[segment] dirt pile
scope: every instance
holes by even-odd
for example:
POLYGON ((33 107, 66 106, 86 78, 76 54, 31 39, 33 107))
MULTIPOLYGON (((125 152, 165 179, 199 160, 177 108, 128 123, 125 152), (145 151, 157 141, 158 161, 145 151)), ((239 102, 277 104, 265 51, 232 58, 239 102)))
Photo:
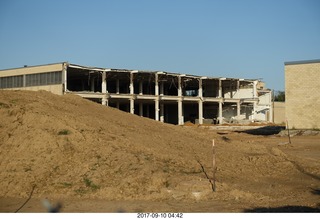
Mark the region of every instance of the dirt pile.
POLYGON ((26 197, 33 185, 36 185, 35 196, 53 195, 58 196, 80 196, 106 198, 106 199, 157 198, 167 197, 168 191, 182 181, 194 178, 193 174, 201 174, 195 157, 207 157, 209 141, 205 140, 204 136, 191 130, 187 130, 182 127, 169 125, 143 118, 100 105, 73 95, 59 96, 44 92, 0 91, 0 137, 1 187, 0 196, 11 197, 19 196, 26 197))
MULTIPOLYGON (((144 202, 148 200, 171 204, 163 209, 188 212, 192 209, 209 212, 230 211, 241 211, 258 207, 305 206, 317 210, 320 185, 320 153, 319 136, 294 136, 292 145, 278 144, 285 141, 287 137, 271 136, 255 136, 244 133, 229 132, 222 134, 195 126, 183 127, 165 124, 100 105, 73 95, 58 96, 44 91, 39 92, 17 91, 0 91, 0 211, 9 211, 10 206, 5 205, 10 198, 27 198, 34 185, 33 198, 38 199, 44 198, 66 200, 70 199, 87 200, 91 203, 101 203, 96 200, 121 201, 139 200, 144 202), (211 186, 202 170, 201 164, 209 176, 212 176, 212 138, 216 141, 217 173, 217 191, 212 193, 211 186)), ((145 209, 156 211, 162 204, 157 204, 145 209)), ((80 211, 75 207, 70 207, 69 211, 80 211)), ((94 207, 87 210, 95 213, 94 207)))

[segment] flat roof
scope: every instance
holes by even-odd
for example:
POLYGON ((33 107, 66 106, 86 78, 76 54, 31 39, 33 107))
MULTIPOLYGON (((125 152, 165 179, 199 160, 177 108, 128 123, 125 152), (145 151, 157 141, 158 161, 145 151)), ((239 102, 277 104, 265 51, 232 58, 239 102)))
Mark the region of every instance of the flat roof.
POLYGON ((285 62, 284 64, 286 65, 290 65, 303 64, 318 63, 320 63, 320 59, 315 59, 313 60, 308 60, 294 61, 285 62))
MULTIPOLYGON (((219 77, 201 76, 181 73, 162 71, 137 70, 123 69, 103 68, 87 66, 78 65, 76 64, 72 64, 68 62, 57 62, 59 63, 54 63, 38 65, 34 65, 32 66, 26 65, 22 67, 11 68, 7 69, 0 69, 0 71, 3 71, 17 69, 31 68, 34 67, 47 66, 59 64, 67 64, 68 67, 72 68, 97 71, 103 71, 120 72, 124 72, 129 73, 133 71, 136 71, 136 73, 150 73, 154 74, 160 72, 164 73, 165 75, 178 76, 182 76, 191 78, 195 78, 200 79, 198 78, 209 79, 213 80, 211 79, 220 80, 218 79, 227 80, 238 80, 247 82, 260 81, 262 80, 258 79, 247 79, 231 78, 219 77)), ((320 62, 320 58, 318 61, 320 62)))

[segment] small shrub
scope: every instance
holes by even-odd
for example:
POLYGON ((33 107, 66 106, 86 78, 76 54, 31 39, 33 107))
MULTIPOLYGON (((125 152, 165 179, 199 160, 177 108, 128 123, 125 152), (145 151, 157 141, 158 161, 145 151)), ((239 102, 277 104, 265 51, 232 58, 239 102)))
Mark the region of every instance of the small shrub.
POLYGON ((87 187, 91 188, 93 191, 98 190, 96 189, 100 189, 100 186, 96 185, 88 178, 85 178, 83 179, 86 186, 87 187))
POLYGON ((58 135, 67 135, 71 134, 71 131, 70 131, 66 129, 62 129, 64 130, 60 130, 58 133, 58 135))
POLYGON ((62 183, 63 187, 71 187, 72 185, 72 183, 64 182, 62 183))

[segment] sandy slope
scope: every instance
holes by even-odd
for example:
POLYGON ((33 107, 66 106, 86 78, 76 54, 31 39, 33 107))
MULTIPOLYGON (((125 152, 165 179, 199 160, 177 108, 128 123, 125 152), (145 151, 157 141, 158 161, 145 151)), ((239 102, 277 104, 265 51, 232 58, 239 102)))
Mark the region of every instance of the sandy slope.
MULTIPOLYGON (((11 211, 5 203, 13 198, 27 199, 34 185, 33 199, 83 200, 130 201, 176 202, 182 210, 195 209, 194 204, 204 211, 238 211, 260 207, 303 206, 317 210, 319 201, 320 177, 319 166, 320 136, 296 137, 296 146, 277 146, 281 142, 286 141, 285 137, 268 137, 254 136, 241 133, 230 133, 222 136, 215 132, 195 127, 182 127, 165 124, 119 111, 112 108, 105 107, 73 95, 58 96, 47 92, 7 91, 0 91, 0 211, 11 211), (210 177, 212 176, 212 164, 211 143, 212 138, 216 141, 217 165, 217 192, 212 192, 210 184, 201 169, 200 162, 210 177), (292 149, 304 151, 306 145, 310 148, 312 156, 303 156, 292 149), (209 203, 228 203, 222 208, 214 208, 209 203)), ((83 211, 71 206, 67 211, 83 211)), ((87 211, 101 211, 90 207, 87 211)))

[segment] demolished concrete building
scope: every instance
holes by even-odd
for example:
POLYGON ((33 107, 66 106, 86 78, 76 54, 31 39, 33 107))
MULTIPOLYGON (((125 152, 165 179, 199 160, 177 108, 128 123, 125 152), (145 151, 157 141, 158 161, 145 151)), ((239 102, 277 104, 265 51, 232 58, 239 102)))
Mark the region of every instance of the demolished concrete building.
POLYGON ((264 88, 264 83, 259 80, 213 77, 207 77, 161 71, 150 71, 89 67, 63 62, 60 63, 36 66, 26 66, 19 68, 0 70, 0 89, 41 90, 46 90, 59 95, 70 93, 75 94, 87 99, 137 115, 154 119, 158 121, 174 124, 182 125, 186 122, 191 122, 197 124, 209 124, 240 123, 244 121, 272 121, 272 91, 264 88))

